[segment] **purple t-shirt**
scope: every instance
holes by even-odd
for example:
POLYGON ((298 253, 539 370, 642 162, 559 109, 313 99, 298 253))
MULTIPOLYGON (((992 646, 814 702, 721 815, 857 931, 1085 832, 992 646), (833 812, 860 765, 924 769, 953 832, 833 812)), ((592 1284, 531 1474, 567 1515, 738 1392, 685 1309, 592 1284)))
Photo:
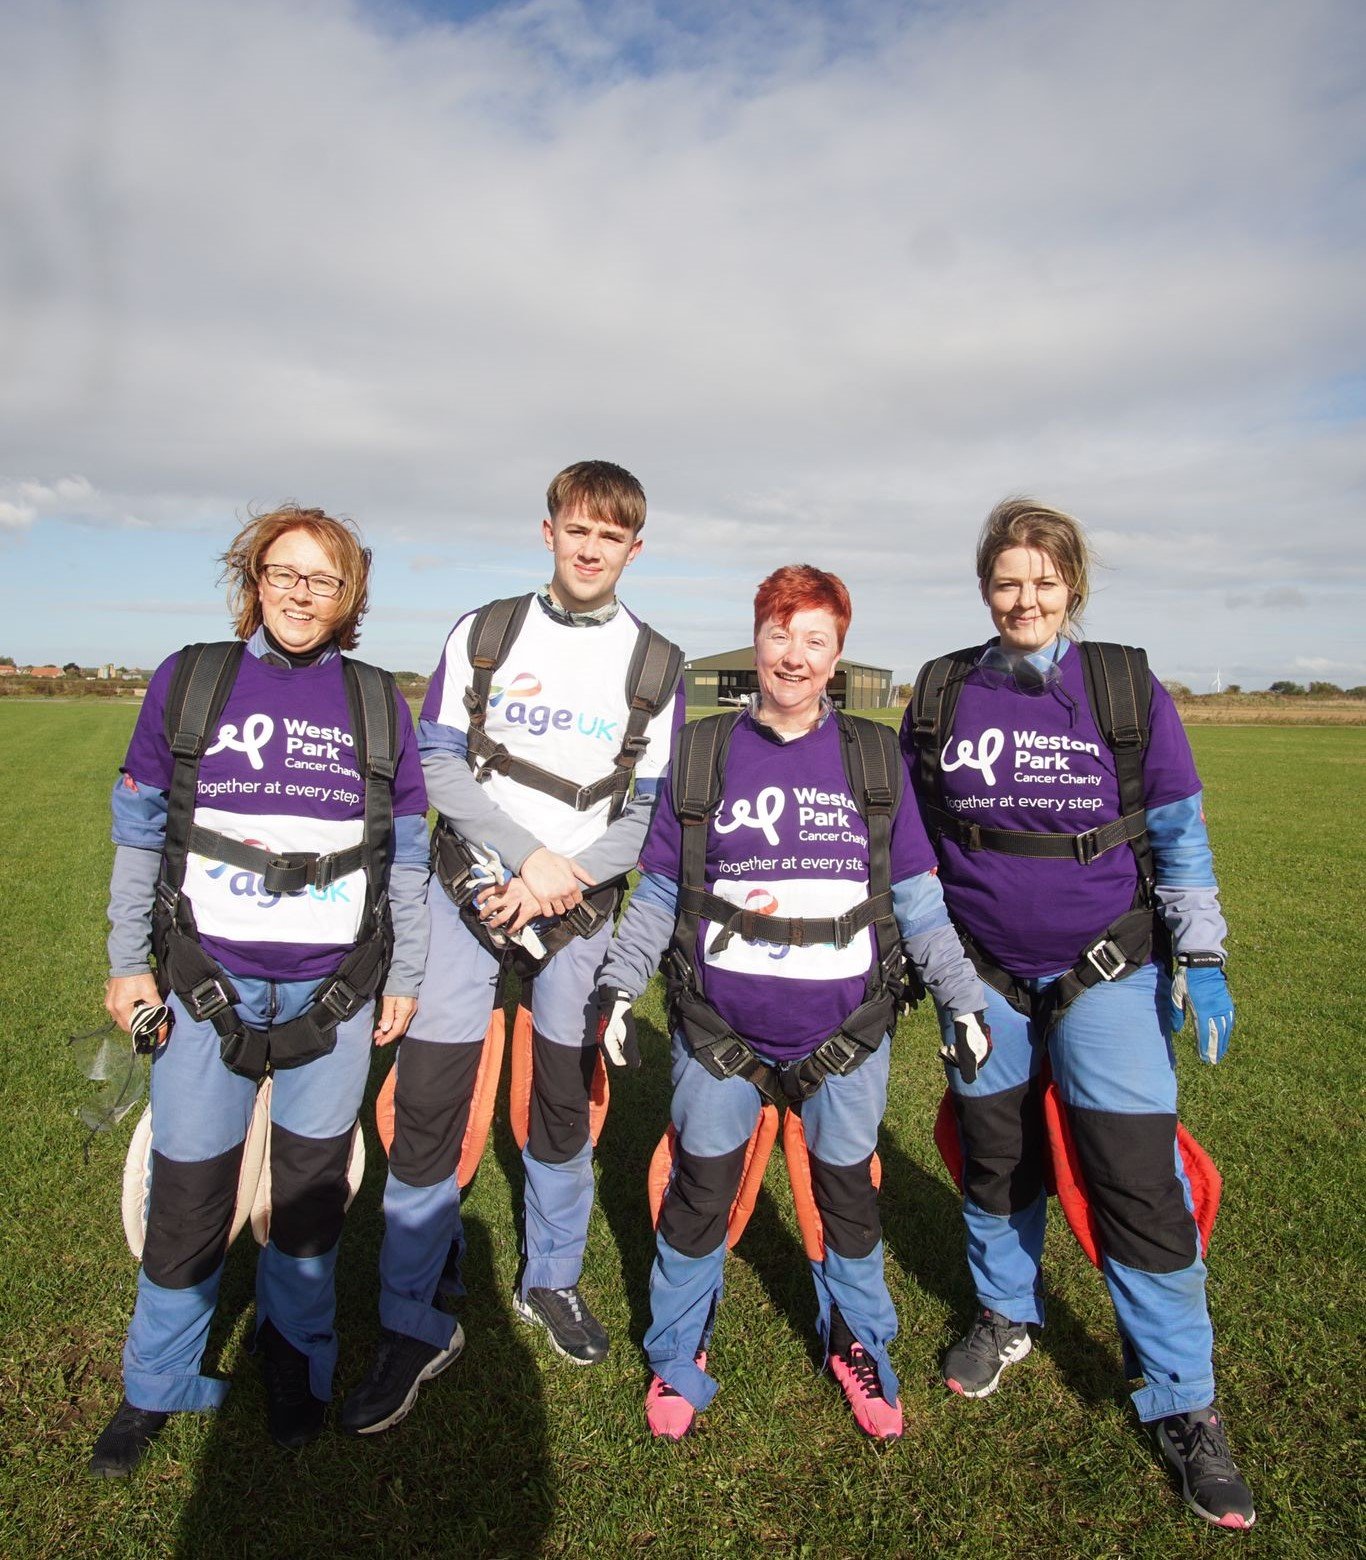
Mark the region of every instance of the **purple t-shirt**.
MULTIPOLYGON (((940 756, 946 810, 986 827, 1041 833, 1081 833, 1121 817, 1115 759, 1101 738, 1086 699, 1081 656, 1069 646, 1061 659, 1061 687, 1032 694, 975 671, 962 685, 952 727, 940 756)), ((942 885, 950 913, 997 963, 1017 976, 1031 978, 1061 972, 1133 902, 1138 872, 1132 849, 1123 844, 1084 866, 1073 858, 1021 859, 984 849, 971 852, 944 838, 938 844, 942 885)), ((1170 696, 1153 680, 1149 739, 1144 759, 1144 803, 1149 809, 1189 798, 1201 789, 1189 744, 1170 696)), ((909 710, 902 735, 915 773, 909 710)))
MULTIPOLYGON (((340 657, 313 666, 285 670, 246 653, 214 737, 208 742, 199 768, 195 822, 233 838, 280 852, 302 851, 335 852, 358 842, 363 836, 364 788, 357 766, 340 657)), ((191 853, 184 883, 203 945, 231 974, 284 982, 326 977, 355 943, 364 906, 364 873, 359 869, 323 889, 309 888, 285 895, 265 893, 260 875, 191 853)), ((152 677, 122 768, 135 782, 167 790, 175 764, 164 735, 165 702, 177 656, 170 657, 152 677)), ((426 798, 411 717, 402 699, 398 708, 399 759, 394 787, 394 814, 426 814, 426 798)))
MULTIPOLYGON (((805 918, 837 916, 868 898, 868 832, 851 796, 840 753, 839 729, 834 718, 787 744, 760 730, 746 713, 736 726, 728 753, 722 800, 707 826, 706 888, 724 899, 762 913, 805 918)), ((736 933, 722 952, 713 950, 719 928, 703 920, 699 980, 703 994, 736 1032, 779 1061, 803 1057, 832 1034, 862 1001, 876 949, 871 929, 862 930, 845 949, 747 943, 736 933)), ((908 782, 891 831, 891 882, 934 870, 935 861, 908 782)), ((678 883, 681 871, 681 829, 666 780, 642 857, 641 868, 678 883)))

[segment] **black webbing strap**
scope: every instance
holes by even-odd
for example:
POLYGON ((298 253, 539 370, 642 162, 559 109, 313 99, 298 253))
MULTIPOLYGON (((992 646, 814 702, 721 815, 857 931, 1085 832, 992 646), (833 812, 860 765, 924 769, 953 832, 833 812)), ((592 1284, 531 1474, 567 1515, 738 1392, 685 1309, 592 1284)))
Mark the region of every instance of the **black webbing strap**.
POLYGON ((951 652, 925 664, 916 679, 911 712, 917 759, 917 786, 923 801, 942 803, 941 752, 951 729, 962 683, 975 666, 981 653, 980 647, 968 647, 951 652))
POLYGON ((175 761, 168 797, 167 822, 160 877, 178 895, 185 877, 196 798, 199 766, 208 733, 215 728, 234 684, 246 645, 237 640, 185 646, 179 655, 168 692, 164 718, 165 735, 175 761))
POLYGON ((1140 888, 1150 902, 1155 873, 1151 843, 1146 831, 1144 757, 1150 736, 1151 675, 1146 654, 1141 648, 1103 642, 1081 641, 1082 666, 1088 701, 1100 731, 1115 758, 1121 813, 1141 820, 1144 826, 1129 835, 1138 870, 1140 888))
POLYGON ((1073 859, 1086 866, 1110 850, 1146 837, 1146 813, 1142 809, 1104 825, 1077 833, 1052 833, 990 828, 928 804, 923 811, 932 834, 949 838, 966 851, 986 850, 1016 857, 1040 859, 1073 859))
POLYGON ((714 923, 719 929, 709 948, 711 954, 721 953, 737 933, 744 941, 801 947, 832 945, 840 950, 848 947, 858 933, 878 919, 892 914, 891 892, 866 899, 840 916, 832 918, 804 918, 772 916, 752 911, 707 891, 680 886, 679 909, 690 916, 714 923))
POLYGON ((268 1070, 300 1066, 334 1049, 336 1024, 354 1016, 378 991, 393 953, 385 883, 393 835, 393 783, 397 768, 397 687, 387 672, 345 657, 342 666, 358 769, 365 784, 365 817, 361 844, 324 856, 308 853, 272 854, 193 824, 198 772, 209 733, 215 729, 234 684, 245 647, 241 641, 187 646, 179 656, 168 694, 164 729, 176 760, 168 800, 166 836, 153 914, 158 986, 164 996, 173 988, 196 1020, 211 1022, 220 1037, 223 1063, 246 1077, 259 1078, 268 1070), (360 940, 316 991, 309 1010, 288 1023, 257 1031, 244 1024, 234 1009, 239 995, 226 971, 202 948, 190 905, 181 892, 190 851, 261 873, 266 892, 293 892, 312 883, 319 888, 360 867, 365 868, 366 900, 360 940))
POLYGON ((688 951, 689 960, 698 957, 696 946, 702 916, 692 902, 693 896, 704 892, 706 876, 706 846, 708 822, 722 799, 726 753, 743 712, 737 709, 686 724, 676 735, 671 760, 671 787, 674 807, 681 824, 679 912, 674 936, 677 943, 688 951))
POLYGON ((648 745, 646 728, 673 695, 683 668, 683 651, 647 625, 642 625, 629 663, 625 688, 629 714, 611 772, 590 783, 578 784, 514 754, 487 735, 486 722, 493 674, 503 663, 523 625, 534 596, 496 600, 478 610, 471 625, 467 652, 473 672, 463 700, 467 715, 467 753, 470 767, 480 781, 493 772, 547 795, 578 811, 587 811, 606 798, 612 798, 609 822, 621 814, 630 791, 632 774, 648 745))

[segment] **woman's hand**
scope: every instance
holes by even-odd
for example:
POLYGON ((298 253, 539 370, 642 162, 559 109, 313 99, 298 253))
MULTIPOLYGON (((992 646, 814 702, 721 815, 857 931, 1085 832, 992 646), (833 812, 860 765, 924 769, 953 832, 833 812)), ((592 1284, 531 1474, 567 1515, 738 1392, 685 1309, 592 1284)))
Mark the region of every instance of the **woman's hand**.
POLYGON ((154 976, 149 971, 134 975, 108 978, 105 987, 105 1009, 121 1030, 131 1033, 131 1017, 135 1006, 142 1002, 154 1007, 160 1004, 161 999, 154 976))
POLYGON ((582 900, 582 885, 595 886, 596 880, 571 858, 560 855, 543 846, 530 854, 522 864, 520 877, 530 891, 540 902, 540 915, 564 915, 582 900))
POLYGON ((374 1033, 374 1041, 377 1046, 386 1046, 401 1038, 405 1033, 418 1007, 418 998, 404 996, 386 995, 381 998, 380 1015, 374 1033))
POLYGON ((505 884, 489 890, 478 898, 479 917, 492 929, 508 934, 517 933, 536 917, 547 913, 537 897, 520 878, 514 877, 505 884))

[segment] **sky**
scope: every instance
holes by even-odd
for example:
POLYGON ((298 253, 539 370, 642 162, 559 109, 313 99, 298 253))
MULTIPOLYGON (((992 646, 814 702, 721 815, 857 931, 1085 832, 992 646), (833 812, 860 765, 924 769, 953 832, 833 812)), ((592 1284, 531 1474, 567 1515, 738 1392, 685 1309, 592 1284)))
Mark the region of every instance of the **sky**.
POLYGON ((549 577, 539 530, 547 481, 572 460, 604 457, 632 469, 650 498, 644 547, 620 587, 627 605, 700 657, 748 642, 755 585, 780 563, 811 562, 845 577, 855 609, 845 653, 909 678, 927 657, 991 632, 972 572, 976 530, 1001 496, 1026 492, 1085 521, 1100 561, 1087 632, 1146 646, 1159 676, 1189 683, 1366 682, 1366 637, 1358 609, 1366 567, 1366 8, 1355 0, 984 0, 884 3, 244 0, 6 0, 0 26, 0 650, 25 662, 155 664, 181 645, 228 629, 217 559, 247 514, 288 498, 355 518, 376 556, 361 654, 398 670, 431 671, 455 616, 549 577))

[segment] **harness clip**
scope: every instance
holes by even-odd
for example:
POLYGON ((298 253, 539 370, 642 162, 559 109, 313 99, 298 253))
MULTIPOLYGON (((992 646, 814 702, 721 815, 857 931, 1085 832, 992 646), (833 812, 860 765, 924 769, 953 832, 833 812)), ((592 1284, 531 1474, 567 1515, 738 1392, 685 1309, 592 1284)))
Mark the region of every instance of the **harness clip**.
POLYGON ((1128 959, 1117 943, 1107 937, 1086 950, 1084 957, 1095 970, 1102 980, 1111 982, 1120 977, 1128 965, 1128 959))
POLYGON ((361 995, 348 983, 337 974, 316 993, 315 1004, 325 1008, 339 1021, 345 1021, 358 1010, 362 1000, 361 995))
POLYGON ((262 876, 262 887, 267 894, 286 894, 298 892, 308 887, 314 879, 314 874, 320 860, 316 853, 299 853, 290 855, 271 857, 262 876))
POLYGON ((1073 848, 1077 861, 1084 866, 1090 865, 1096 858, 1099 853, 1099 830, 1094 828, 1073 836, 1073 848))
POLYGON ((841 1031, 837 1031, 811 1053, 829 1073, 842 1077, 852 1070, 861 1048, 841 1031))
POLYGON ((182 999, 195 1021, 210 1021, 215 1015, 232 1006, 232 1000, 217 975, 200 982, 183 995, 182 999))

